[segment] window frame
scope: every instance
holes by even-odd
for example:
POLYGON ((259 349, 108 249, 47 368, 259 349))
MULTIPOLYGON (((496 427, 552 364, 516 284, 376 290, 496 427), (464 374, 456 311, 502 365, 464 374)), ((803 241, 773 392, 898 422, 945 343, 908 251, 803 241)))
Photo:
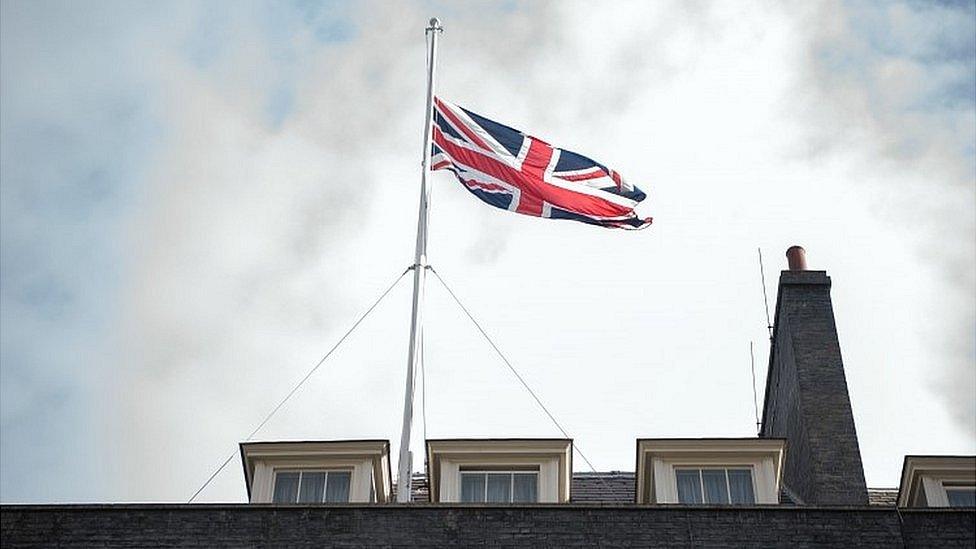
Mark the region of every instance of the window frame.
POLYGON ((273 469, 271 488, 271 503, 288 505, 291 504, 321 504, 325 503, 334 504, 350 503, 352 492, 352 485, 355 471, 351 468, 339 467, 289 467, 277 467, 273 469), (302 478, 304 473, 325 473, 326 477, 323 485, 322 500, 315 502, 299 502, 302 478), (299 477, 296 492, 295 501, 287 502, 282 502, 274 501, 274 494, 277 487, 279 474, 284 473, 295 473, 299 473, 299 477), (326 502, 325 497, 328 491, 330 473, 347 473, 349 477, 345 501, 339 502, 326 502))
POLYGON ((757 490, 755 467, 751 464, 733 464, 727 465, 715 464, 699 465, 681 463, 671 467, 672 474, 671 479, 674 491, 677 496, 679 504, 686 505, 755 505, 757 490), (706 501, 703 471, 707 470, 719 470, 724 472, 727 501, 720 503, 714 503, 706 501), (685 502, 680 502, 680 492, 677 485, 678 471, 698 471, 698 485, 701 496, 701 503, 685 502), (731 499, 732 495, 729 471, 749 471, 753 502, 748 503, 733 503, 731 499))
POLYGON ((968 509, 973 508, 968 506, 953 506, 949 497, 950 490, 957 491, 968 491, 976 494, 976 484, 964 482, 942 481, 942 489, 945 494, 947 507, 958 509, 968 509))
POLYGON ((461 503, 479 503, 492 504, 497 503, 514 504, 535 503, 539 503, 539 494, 540 472, 538 467, 532 468, 516 468, 508 467, 502 468, 482 467, 467 468, 463 467, 458 470, 457 497, 457 501, 461 503), (489 502, 487 497, 488 489, 488 474, 505 474, 509 476, 509 501, 503 502, 489 502), (514 482, 516 474, 530 474, 535 476, 535 500, 531 502, 514 502, 515 491, 514 482), (473 502, 467 502, 462 499, 463 493, 463 480, 465 475, 484 475, 485 480, 484 485, 484 497, 481 501, 473 502))

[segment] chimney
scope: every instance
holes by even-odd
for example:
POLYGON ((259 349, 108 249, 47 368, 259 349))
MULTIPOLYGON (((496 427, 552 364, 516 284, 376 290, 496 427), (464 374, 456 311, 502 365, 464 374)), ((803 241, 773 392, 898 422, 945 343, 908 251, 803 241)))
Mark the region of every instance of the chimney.
POLYGON ((760 437, 781 437, 787 439, 786 460, 783 471, 783 484, 803 505, 868 505, 867 491, 830 295, 831 281, 824 271, 807 270, 805 252, 801 246, 793 246, 786 251, 789 269, 780 274, 760 437))

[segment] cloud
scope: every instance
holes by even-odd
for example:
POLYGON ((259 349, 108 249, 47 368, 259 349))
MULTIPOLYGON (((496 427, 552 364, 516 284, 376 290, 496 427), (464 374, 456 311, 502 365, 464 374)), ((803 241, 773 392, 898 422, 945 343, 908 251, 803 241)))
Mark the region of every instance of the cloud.
POLYGON ((139 182, 159 129, 143 98, 147 92, 118 47, 127 37, 100 21, 101 7, 85 8, 68 4, 52 11, 37 3, 9 2, 2 4, 0 115, 0 222, 2 226, 0 261, 0 376, 3 437, 0 488, 4 498, 79 498, 99 491, 77 475, 32 475, 37 466, 50 471, 69 470, 74 462, 98 459, 91 441, 98 421, 90 413, 99 406, 90 397, 102 378, 99 367, 110 347, 102 336, 114 323, 113 310, 117 303, 116 286, 124 274, 118 269, 121 252, 120 234, 126 225, 125 210, 139 197, 139 182), (70 41, 51 40, 52 36, 69 36, 90 46, 83 51, 70 41), (118 80, 94 77, 110 70, 118 80), (78 24, 89 17, 90 26, 78 24))
MULTIPOLYGON (((140 357, 116 380, 116 390, 129 394, 107 432, 129 434, 118 442, 125 493, 173 498, 173 477, 163 476, 145 482, 143 464, 156 458, 160 446, 187 445, 195 450, 168 458, 202 479, 231 443, 300 376, 300 370, 283 370, 281 375, 268 375, 282 366, 308 365, 360 300, 344 294, 366 246, 377 246, 387 275, 403 266, 388 260, 389 245, 368 235, 387 213, 382 195, 407 172, 396 206, 414 203, 417 176, 411 151, 419 151, 422 114, 424 47, 417 27, 397 24, 405 19, 423 21, 423 14, 409 6, 376 10, 365 6, 333 12, 326 24, 321 14, 279 18, 288 29, 261 34, 260 12, 239 14, 215 24, 224 44, 213 54, 204 46, 193 46, 189 60, 181 49, 164 49, 155 68, 160 89, 160 113, 168 132, 146 181, 148 191, 142 217, 131 227, 132 265, 124 300, 119 364, 127 357, 140 357), (356 30, 323 40, 320 26, 333 29, 338 19, 356 30), (207 386, 231 380, 228 391, 215 399, 207 386), (207 416, 211 425, 188 433, 185 425, 207 416), (370 26, 355 25, 369 12, 370 26)), ((374 427, 368 419, 351 419, 341 429, 351 437, 374 427)), ((529 39, 526 27, 506 46, 512 50, 529 39)), ((336 407, 351 405, 343 395, 336 407)), ((187 41, 196 44, 194 30, 187 41)))
POLYGON ((923 330, 933 360, 938 363, 930 384, 945 400, 964 432, 976 433, 976 337, 976 314, 972 298, 976 293, 976 253, 971 236, 976 234, 976 93, 976 10, 972 3, 950 4, 895 3, 875 6, 856 4, 823 6, 808 15, 812 25, 807 71, 799 84, 812 92, 805 103, 807 130, 803 145, 825 156, 856 155, 854 171, 860 181, 854 184, 872 186, 872 192, 887 197, 875 212, 891 223, 922 263, 944 282, 944 290, 926 309, 933 322, 923 330))

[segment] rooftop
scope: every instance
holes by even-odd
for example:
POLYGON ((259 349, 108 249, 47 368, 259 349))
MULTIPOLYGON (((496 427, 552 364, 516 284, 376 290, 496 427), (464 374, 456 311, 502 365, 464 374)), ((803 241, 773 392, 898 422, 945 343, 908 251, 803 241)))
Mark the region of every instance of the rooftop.
MULTIPOLYGON (((573 472, 571 489, 571 503, 631 504, 635 501, 635 473, 625 471, 610 471, 608 472, 573 472)), ((868 488, 869 506, 895 507, 898 494, 898 488, 868 488)), ((412 481, 412 502, 426 503, 430 502, 426 475, 422 473, 414 473, 412 481)), ((785 491, 780 495, 783 504, 796 504, 785 491)), ((392 493, 396 494, 396 485, 394 484, 392 493)))

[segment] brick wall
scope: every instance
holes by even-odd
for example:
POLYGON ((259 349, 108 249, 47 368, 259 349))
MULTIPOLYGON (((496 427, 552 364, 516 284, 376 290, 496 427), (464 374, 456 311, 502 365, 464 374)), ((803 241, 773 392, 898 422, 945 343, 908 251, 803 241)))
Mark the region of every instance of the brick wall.
POLYGON ((255 547, 276 546, 299 547, 423 547, 450 546, 531 547, 650 547, 659 546, 756 547, 820 545, 845 546, 907 546, 973 547, 976 515, 972 510, 920 510, 899 512, 893 509, 845 508, 762 508, 652 507, 632 505, 489 506, 277 506, 234 504, 215 505, 132 505, 24 506, 8 505, 0 507, 0 535, 3 547, 255 547))
POLYGON ((787 448, 782 482, 805 504, 822 505, 867 505, 868 499, 861 459, 830 295, 830 278, 822 271, 783 271, 780 276, 774 335, 764 406, 762 436, 787 438, 787 448))

